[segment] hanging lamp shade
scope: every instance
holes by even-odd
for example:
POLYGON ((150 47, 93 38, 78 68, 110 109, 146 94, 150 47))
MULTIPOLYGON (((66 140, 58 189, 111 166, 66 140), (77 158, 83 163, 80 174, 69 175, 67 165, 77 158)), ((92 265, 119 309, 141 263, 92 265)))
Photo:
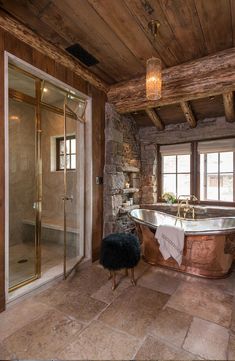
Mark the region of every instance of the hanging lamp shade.
POLYGON ((146 65, 146 98, 149 100, 157 100, 161 98, 162 79, 162 75, 161 60, 158 58, 153 57, 149 59, 148 58, 146 65))

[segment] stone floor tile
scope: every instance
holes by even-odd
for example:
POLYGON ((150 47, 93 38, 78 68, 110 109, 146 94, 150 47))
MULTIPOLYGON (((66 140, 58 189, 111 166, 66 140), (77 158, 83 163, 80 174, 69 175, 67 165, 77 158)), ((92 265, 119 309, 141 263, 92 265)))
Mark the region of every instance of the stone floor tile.
POLYGON ((157 314, 163 307, 166 303, 170 296, 149 289, 137 286, 138 287, 129 287, 126 291, 113 301, 113 302, 101 315, 99 319, 109 325, 120 330, 125 331, 134 336, 139 337, 143 337, 146 333, 150 324, 157 314))
POLYGON ((21 301, 9 306, 6 311, 0 313, 0 342, 13 333, 17 330, 21 328, 35 319, 41 316, 46 312, 52 308, 44 304, 41 304, 34 299, 30 299, 25 300, 21 301))
POLYGON ((226 294, 213 286, 213 282, 211 287, 197 283, 184 282, 180 285, 176 291, 171 297, 167 304, 168 307, 176 309, 180 311, 185 312, 197 317, 203 318, 203 319, 217 323, 222 326, 229 327, 231 322, 232 310, 233 296, 226 294))
POLYGON ((158 340, 151 336, 148 336, 136 355, 135 360, 197 360, 198 358, 194 355, 181 349, 179 349, 175 347, 165 343, 162 341, 158 340))
POLYGON ((167 307, 160 311, 156 318, 152 323, 149 329, 149 333, 159 339, 162 339, 178 347, 181 347, 183 343, 188 330, 193 318, 193 317, 189 315, 179 311, 167 307))
POLYGON ((190 352, 198 355, 205 359, 214 360, 223 360, 227 359, 227 352, 229 337, 229 333, 226 328, 214 323, 197 318, 194 318, 183 346, 184 349, 190 352))
POLYGON ((11 355, 11 358, 28 359, 54 359, 59 349, 64 348, 82 329, 83 325, 77 321, 55 310, 52 311, 48 312, 41 317, 33 321, 16 332, 3 341, 3 346, 7 352, 11 355))
POLYGON ((76 292, 71 291, 66 294, 56 306, 56 309, 83 322, 90 322, 93 318, 98 316, 100 312, 106 308, 107 304, 98 300, 92 298, 88 295, 84 293, 78 294, 76 290, 76 292))
POLYGON ((100 289, 93 294, 92 293, 91 297, 106 303, 108 304, 112 303, 114 299, 121 295, 128 287, 131 287, 130 282, 131 281, 123 278, 123 277, 119 277, 117 283, 118 281, 118 285, 117 287, 113 292, 112 288, 112 284, 111 280, 107 282, 102 286, 101 285, 100 289))
POLYGON ((99 321, 93 321, 77 338, 74 342, 70 343, 59 355, 59 359, 70 360, 76 360, 80 359, 87 360, 129 360, 133 358, 140 344, 140 340, 111 328, 99 321))
POLYGON ((235 336, 234 334, 230 334, 229 342, 228 351, 228 360, 235 360, 235 336))
POLYGON ((103 284, 107 282, 109 274, 110 273, 106 270, 102 268, 96 266, 92 264, 90 267, 83 267, 82 269, 78 269, 77 272, 72 275, 65 281, 67 286, 71 289, 76 289, 77 291, 86 293, 90 295, 97 291, 103 284))
POLYGON ((177 276, 177 274, 172 272, 172 273, 168 270, 164 270, 163 268, 153 267, 152 267, 146 271, 138 281, 138 285, 152 289, 160 292, 165 293, 170 295, 173 294, 178 287, 180 285, 181 281, 177 276))

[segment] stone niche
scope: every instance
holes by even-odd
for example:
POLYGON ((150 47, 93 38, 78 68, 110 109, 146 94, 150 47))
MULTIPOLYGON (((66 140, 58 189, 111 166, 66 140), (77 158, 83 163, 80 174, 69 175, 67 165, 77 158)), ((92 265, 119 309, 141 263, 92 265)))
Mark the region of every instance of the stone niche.
POLYGON ((124 116, 117 113, 112 105, 106 102, 105 145, 105 157, 104 180, 104 236, 114 232, 130 232, 134 230, 134 224, 129 218, 128 213, 131 209, 138 208, 140 201, 140 148, 137 128, 134 119, 130 116, 124 116))

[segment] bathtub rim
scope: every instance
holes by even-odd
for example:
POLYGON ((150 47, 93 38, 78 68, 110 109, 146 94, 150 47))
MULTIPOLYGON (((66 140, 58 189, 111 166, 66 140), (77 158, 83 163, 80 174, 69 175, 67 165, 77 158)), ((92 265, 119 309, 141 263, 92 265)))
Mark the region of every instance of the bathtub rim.
MULTIPOLYGON (((157 230, 158 226, 149 222, 145 221, 142 220, 132 215, 131 213, 137 210, 140 211, 151 212, 155 212, 159 213, 163 215, 166 215, 172 218, 176 219, 176 216, 169 214, 168 213, 156 210, 151 210, 143 208, 137 208, 139 209, 134 209, 128 212, 128 216, 135 222, 136 222, 145 226, 148 226, 156 230, 157 230)), ((221 230, 214 230, 194 231, 185 231, 185 235, 187 236, 200 235, 225 235, 233 233, 235 233, 235 227, 225 229, 221 230)), ((216 218, 225 219, 229 219, 231 218, 235 220, 235 216, 229 216, 227 217, 209 217, 205 219, 210 220, 215 220, 216 218)), ((198 222, 202 220, 200 219, 193 219, 195 220, 189 219, 182 219, 182 221, 186 222, 190 221, 191 222, 198 222)))

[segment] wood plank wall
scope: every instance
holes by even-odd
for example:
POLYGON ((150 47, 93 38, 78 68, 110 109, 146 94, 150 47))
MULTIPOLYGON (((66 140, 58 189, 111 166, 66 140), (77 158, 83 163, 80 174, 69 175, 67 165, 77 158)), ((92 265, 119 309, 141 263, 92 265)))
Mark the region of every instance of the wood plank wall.
POLYGON ((7 32, 0 30, 0 311, 5 308, 4 281, 5 277, 4 272, 4 242, 5 244, 4 235, 4 176, 4 109, 4 50, 31 64, 54 77, 64 82, 78 90, 92 97, 92 145, 93 149, 92 153, 93 157, 92 170, 93 178, 92 182, 93 186, 93 215, 92 238, 92 259, 96 260, 99 254, 100 243, 102 238, 103 222, 103 185, 96 185, 95 180, 95 176, 103 176, 104 158, 104 137, 105 115, 105 107, 106 95, 101 91, 92 86, 72 72, 68 69, 46 56, 40 53, 27 44, 19 40, 7 32))

